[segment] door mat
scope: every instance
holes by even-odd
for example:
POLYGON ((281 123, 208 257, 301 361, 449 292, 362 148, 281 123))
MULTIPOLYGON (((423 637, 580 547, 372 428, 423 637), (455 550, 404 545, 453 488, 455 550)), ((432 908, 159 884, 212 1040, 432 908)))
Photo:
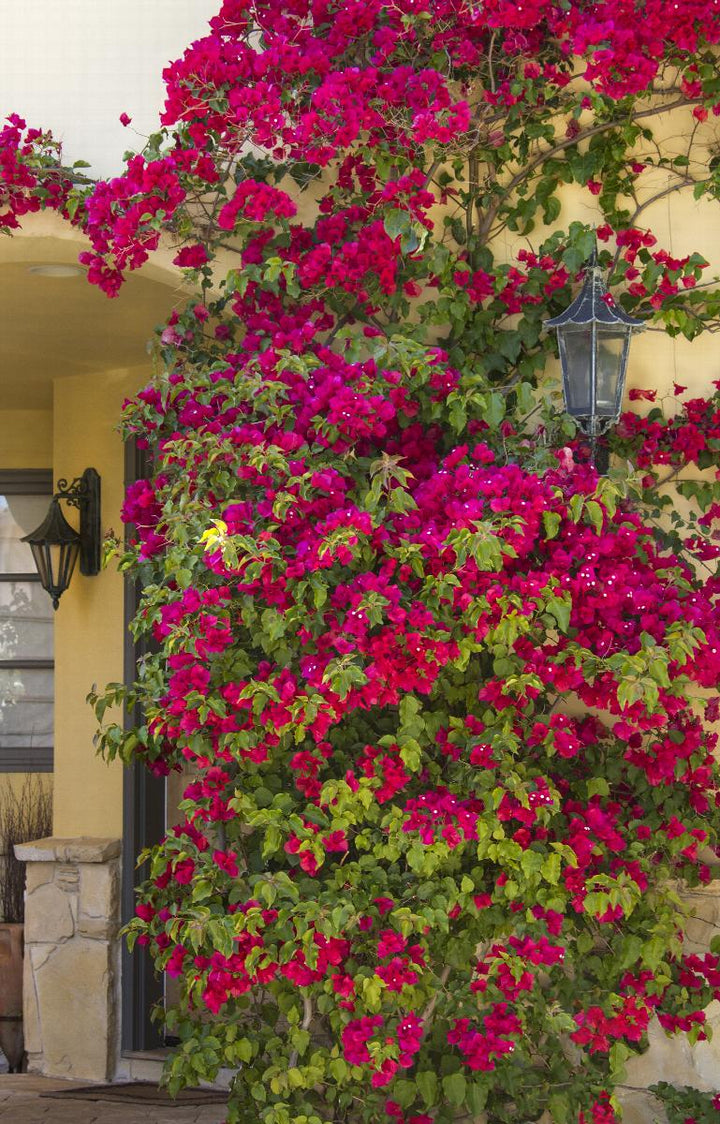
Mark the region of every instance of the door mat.
POLYGON ((166 1091, 149 1082, 133 1082, 104 1085, 94 1085, 49 1091, 41 1094, 42 1098, 59 1099, 73 1099, 93 1101, 161 1105, 168 1106, 190 1106, 201 1107, 211 1105, 225 1105, 227 1101, 227 1093, 223 1090, 201 1089, 183 1089, 174 1098, 166 1091))

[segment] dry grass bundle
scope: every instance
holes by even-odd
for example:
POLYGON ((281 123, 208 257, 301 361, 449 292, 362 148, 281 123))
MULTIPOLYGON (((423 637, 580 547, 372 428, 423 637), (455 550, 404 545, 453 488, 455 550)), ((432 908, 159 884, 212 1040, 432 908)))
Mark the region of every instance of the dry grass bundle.
POLYGON ((0 917, 7 922, 23 922, 24 916, 25 863, 19 861, 14 855, 14 845, 49 836, 52 832, 52 791, 43 774, 27 774, 19 789, 9 784, 0 787, 0 848, 3 853, 0 863, 0 917))

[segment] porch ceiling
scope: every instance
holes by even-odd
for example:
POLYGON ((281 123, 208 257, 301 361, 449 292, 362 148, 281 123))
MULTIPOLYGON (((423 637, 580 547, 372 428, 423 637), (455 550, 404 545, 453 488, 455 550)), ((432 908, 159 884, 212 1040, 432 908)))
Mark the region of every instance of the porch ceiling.
MULTIPOLYGON (((117 299, 109 299, 81 275, 66 277, 46 276, 30 272, 30 266, 53 262, 76 263, 77 248, 65 244, 59 254, 56 246, 35 246, 29 238, 23 247, 29 255, 21 261, 4 259, 3 248, 0 244, 0 409, 52 409, 53 380, 69 375, 132 368, 149 363, 146 345, 156 324, 164 320, 180 296, 177 289, 142 275, 131 275, 117 299)), ((13 239, 13 257, 17 257, 18 240, 13 239)))

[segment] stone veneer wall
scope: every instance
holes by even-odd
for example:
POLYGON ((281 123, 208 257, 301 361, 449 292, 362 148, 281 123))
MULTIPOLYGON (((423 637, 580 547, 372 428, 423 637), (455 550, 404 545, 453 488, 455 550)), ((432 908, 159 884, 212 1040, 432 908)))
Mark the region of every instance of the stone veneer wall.
POLYGON ((30 1072, 51 1076, 104 1082, 114 1078, 119 1055, 120 1015, 120 840, 104 838, 50 838, 15 846, 16 857, 27 864, 23 1009, 25 1042, 30 1072))

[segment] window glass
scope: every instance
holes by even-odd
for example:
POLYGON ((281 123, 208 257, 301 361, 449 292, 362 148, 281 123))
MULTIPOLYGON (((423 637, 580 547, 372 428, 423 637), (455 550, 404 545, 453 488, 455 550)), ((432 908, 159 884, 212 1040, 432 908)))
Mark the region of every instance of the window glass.
POLYGON ((48 512, 51 478, 47 473, 47 483, 28 479, 32 474, 0 471, 0 771, 36 770, 47 771, 52 770, 54 672, 53 667, 53 612, 51 600, 40 584, 30 547, 20 540, 43 522, 48 512))
POLYGON ((53 671, 24 668, 0 668, 0 748, 28 748, 52 746, 53 737, 53 671))
POLYGON ((0 581, 0 661, 38 659, 53 659, 53 610, 50 598, 38 582, 16 581, 0 581))
POLYGON ((49 500, 47 495, 0 495, 0 573, 33 573, 35 569, 30 545, 20 542, 21 538, 36 529, 42 522, 48 510, 49 500))

